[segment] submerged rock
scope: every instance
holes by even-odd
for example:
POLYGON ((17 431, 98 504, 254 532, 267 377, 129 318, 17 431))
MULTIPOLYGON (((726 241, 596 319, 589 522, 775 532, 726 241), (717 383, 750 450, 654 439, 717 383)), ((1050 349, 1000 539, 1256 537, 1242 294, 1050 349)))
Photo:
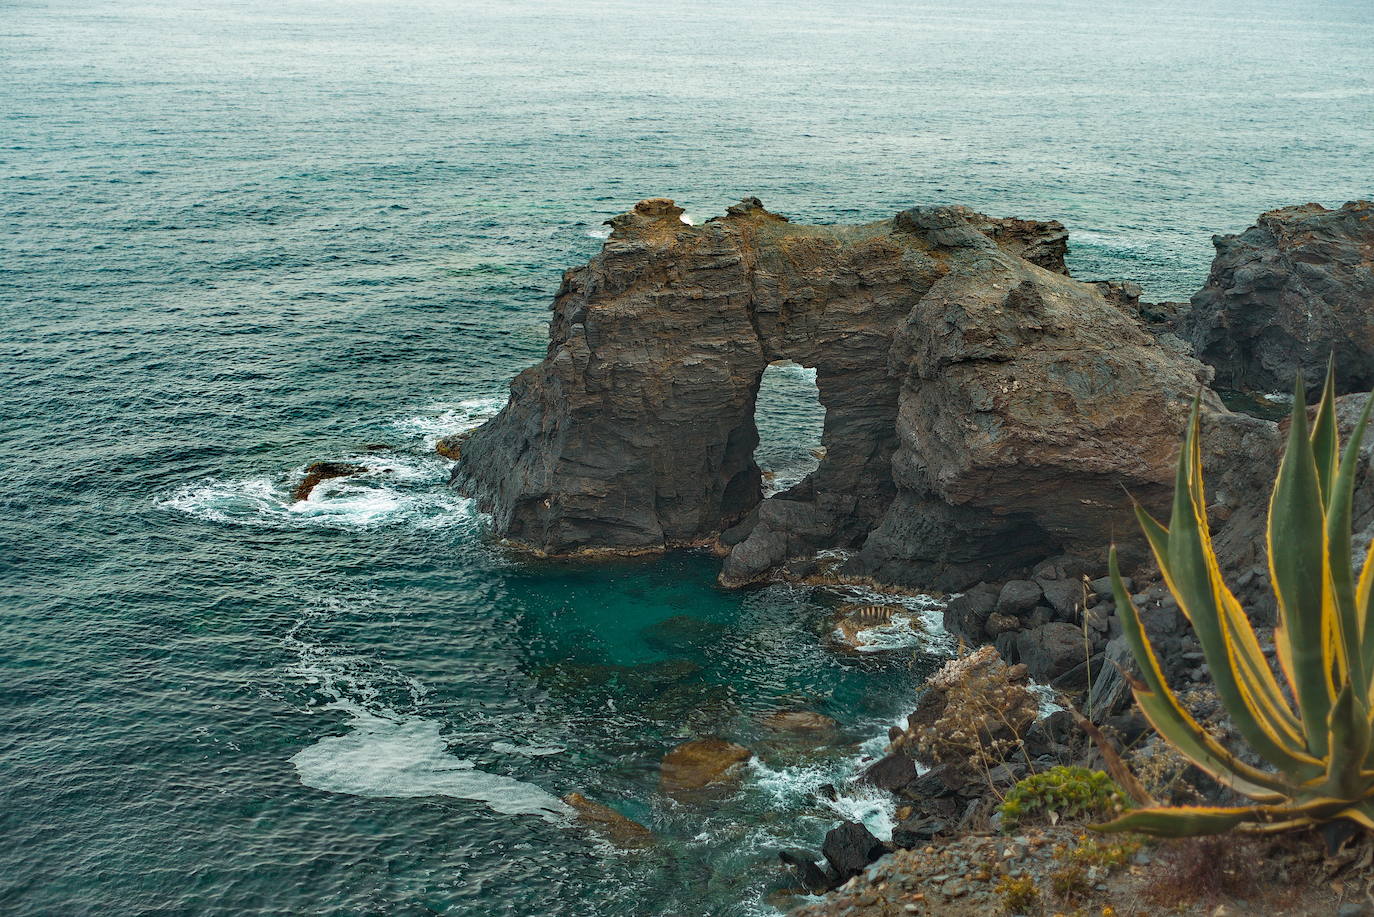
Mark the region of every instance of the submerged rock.
POLYGON ((829 716, 809 711, 779 711, 763 717, 762 726, 774 731, 801 734, 826 734, 835 732, 838 728, 838 722, 829 716))
POLYGON ((727 781, 737 776, 738 767, 753 756, 746 747, 717 738, 712 737, 687 742, 669 751, 662 761, 660 769, 660 789, 667 794, 675 794, 703 789, 711 785, 727 781))
POLYGON ((653 845, 656 840, 651 830, 610 807, 596 802, 577 792, 573 792, 563 797, 563 801, 575 811, 575 820, 617 846, 628 849, 642 849, 653 845))
MULTIPOLYGON (((1135 532, 1123 488, 1150 505, 1166 497, 1187 405, 1207 370, 1161 342, 1095 286, 1064 276, 1062 225, 987 217, 959 207, 917 207, 865 226, 801 226, 768 211, 752 197, 699 227, 686 225, 673 201, 652 198, 610 221, 612 235, 589 265, 566 272, 554 304, 547 357, 514 379, 508 406, 465 440, 453 480, 492 514, 496 533, 548 555, 598 550, 634 551, 710 543, 732 526, 721 582, 740 586, 820 549, 853 549, 844 574, 950 590, 998 576, 1074 547, 1099 549, 1112 535, 1135 532), (826 413, 821 464, 806 480, 765 500, 753 454, 759 439, 753 413, 763 371, 777 359, 814 367, 826 413)), ((1225 410, 1209 394, 1208 413, 1225 410)))
POLYGON ((689 615, 676 615, 641 629, 641 638, 650 646, 664 652, 680 652, 696 650, 718 638, 725 629, 723 625, 689 615))
POLYGON ((1239 234, 1213 237, 1216 254, 1206 286, 1192 297, 1192 308, 1182 321, 1181 333, 1192 343, 1198 356, 1216 368, 1218 382, 1228 387, 1263 392, 1291 392, 1295 375, 1301 372, 1314 399, 1319 392, 1329 359, 1334 353, 1341 393, 1367 391, 1374 387, 1374 202, 1355 200, 1334 211, 1313 203, 1263 213, 1255 224, 1239 234))
POLYGON ((306 501, 317 485, 326 480, 363 474, 368 471, 366 466, 348 463, 331 461, 314 462, 306 468, 305 475, 293 493, 293 501, 306 501))

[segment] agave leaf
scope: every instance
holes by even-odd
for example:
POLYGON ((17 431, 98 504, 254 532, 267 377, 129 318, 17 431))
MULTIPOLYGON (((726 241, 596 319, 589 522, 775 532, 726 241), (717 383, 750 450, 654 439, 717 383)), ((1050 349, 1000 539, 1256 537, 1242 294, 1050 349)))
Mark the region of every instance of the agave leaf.
POLYGON ((1353 821, 1369 830, 1374 830, 1374 801, 1366 801, 1343 810, 1335 817, 1343 817, 1353 821))
POLYGON ((1367 708, 1356 696, 1353 685, 1347 680, 1332 707, 1328 725, 1330 754, 1328 764, 1326 784, 1328 791, 1349 799, 1362 797, 1370 784, 1361 772, 1370 751, 1371 738, 1368 723, 1369 716, 1367 708))
POLYGON ((1106 824, 1089 826, 1095 830, 1107 832, 1137 831, 1158 836, 1186 836, 1221 833, 1247 823, 1269 830, 1281 830, 1335 817, 1351 808, 1348 800, 1328 797, 1320 797, 1297 804, 1263 805, 1240 807, 1171 807, 1130 811, 1106 824))
POLYGON ((1135 810, 1126 813, 1111 822, 1088 826, 1094 830, 1106 833, 1135 832, 1164 837, 1181 837, 1222 833, 1237 827, 1245 822, 1259 820, 1265 808, 1257 806, 1232 808, 1185 807, 1135 810))
POLYGON ((1288 443, 1271 497, 1267 538, 1271 579, 1279 605, 1280 627, 1276 629, 1276 641, 1283 641, 1295 695, 1307 732, 1309 752, 1320 758, 1327 753, 1327 732, 1317 724, 1325 724, 1335 695, 1332 679, 1330 627, 1325 611, 1327 588, 1325 522, 1316 460, 1307 432, 1305 398, 1300 377, 1296 389, 1288 443))
MULTIPOLYGON (((1143 684, 1133 686, 1133 693, 1145 717, 1160 734, 1198 767, 1222 784, 1259 801, 1269 802, 1293 795, 1298 789, 1281 775, 1263 772, 1243 762, 1206 732, 1177 700, 1164 677, 1156 656, 1146 636, 1137 611, 1121 580, 1116 550, 1114 546, 1109 553, 1109 566, 1115 600, 1125 636, 1140 667, 1143 684)), ((1137 514, 1147 520, 1149 515, 1137 506, 1137 514)))
POLYGON ((1332 482, 1336 475, 1336 464, 1339 457, 1338 433, 1334 407, 1335 403, 1334 365, 1329 361, 1323 391, 1311 432, 1310 438, 1324 506, 1331 506, 1332 482))
POLYGON ((1261 652, 1250 623, 1222 579, 1207 530, 1201 466, 1200 397, 1194 400, 1184 447, 1178 466, 1172 518, 1168 529, 1142 522, 1167 584, 1192 624, 1205 654, 1218 694, 1242 735, 1264 759, 1280 769, 1302 771, 1306 776, 1323 770, 1320 762, 1308 753, 1308 746, 1261 652), (1161 544, 1160 532, 1167 531, 1167 544, 1161 544))
POLYGON ((1352 519, 1353 493, 1360 448, 1374 402, 1372 397, 1367 400, 1341 458, 1332 484, 1327 523, 1328 558, 1332 595, 1337 614, 1339 646, 1351 681, 1358 685, 1368 685, 1368 657, 1363 653, 1362 634, 1364 627, 1363 606, 1357 602, 1357 591, 1352 568, 1352 519))

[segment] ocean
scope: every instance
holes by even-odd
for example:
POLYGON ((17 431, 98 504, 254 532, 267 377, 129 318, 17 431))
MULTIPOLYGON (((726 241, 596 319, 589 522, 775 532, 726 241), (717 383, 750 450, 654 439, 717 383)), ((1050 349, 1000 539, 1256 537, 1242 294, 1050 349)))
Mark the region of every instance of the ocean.
MULTIPOLYGON (((1136 279, 1151 299, 1185 298, 1206 279, 1212 233, 1239 232, 1266 208, 1367 197, 1374 152, 1374 6, 1356 0, 937 2, 440 2, 436 0, 0 0, 0 773, 0 911, 7 914, 766 915, 781 907, 778 847, 811 847, 842 817, 890 828, 892 803, 849 782, 951 647, 939 629, 939 599, 907 598, 911 624, 886 635, 883 652, 842 653, 829 638, 837 606, 874 595, 783 585, 730 593, 713 585, 719 561, 698 552, 613 562, 537 562, 494 543, 474 506, 454 492, 432 443, 494 414, 514 373, 539 359, 559 272, 594 255, 608 219, 646 196, 674 197, 698 223, 747 194, 799 222, 871 222, 915 204, 963 203, 988 213, 1064 221, 1076 277, 1136 279), (708 804, 678 803, 658 793, 658 761, 676 742, 713 733, 756 751, 737 788, 708 804), (649 825, 661 840, 651 851, 622 852, 570 826, 558 797, 577 790, 649 825), (840 721, 838 739, 820 748, 766 732, 760 718, 784 709, 816 710, 840 721), (309 462, 357 461, 366 475, 326 482, 304 503, 289 498, 309 462)), ((811 468, 822 412, 806 370, 773 368, 760 405, 760 461, 782 486, 811 468)))

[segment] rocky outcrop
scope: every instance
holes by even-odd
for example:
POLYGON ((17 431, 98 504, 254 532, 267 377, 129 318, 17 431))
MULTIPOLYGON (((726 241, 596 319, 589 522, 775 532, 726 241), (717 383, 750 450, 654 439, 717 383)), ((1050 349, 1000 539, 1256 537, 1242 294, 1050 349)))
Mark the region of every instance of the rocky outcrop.
POLYGON ((297 502, 307 500, 315 488, 323 481, 337 478, 354 476, 366 473, 368 469, 364 466, 357 464, 333 461, 322 461, 313 463, 306 468, 305 474, 295 490, 292 499, 297 502))
MULTIPOLYGON (((1122 488, 1151 504, 1167 495, 1186 406, 1206 374, 1205 367, 1143 330, 1139 319, 1091 285, 1064 275, 1062 225, 987 217, 959 207, 917 207, 865 226, 800 226, 748 199, 701 226, 687 226, 674 202, 654 198, 611 220, 612 236, 590 264, 567 272, 555 301, 547 358, 515 379, 506 409, 463 441, 453 480, 490 512, 498 534, 540 552, 639 551, 718 542, 728 552, 721 578, 726 585, 748 584, 788 561, 828 547, 853 550, 842 572, 895 584, 954 589, 1016 570, 1062 550, 1099 549, 1115 534, 1134 532, 1122 488), (814 367, 825 414, 821 465, 807 479, 763 500, 753 410, 764 368, 779 359, 814 367)), ((1209 394, 1209 413, 1229 417, 1209 394)))
POLYGON ((1329 356, 1335 354, 1343 393, 1374 389, 1374 202, 1353 201, 1334 211, 1313 203, 1263 213, 1256 224, 1240 234, 1213 237, 1216 255, 1206 287, 1193 296, 1191 310, 1182 323, 1182 334, 1192 342, 1198 356, 1215 367, 1219 385, 1262 392, 1291 391, 1296 373, 1302 373, 1314 398, 1319 392, 1329 356))

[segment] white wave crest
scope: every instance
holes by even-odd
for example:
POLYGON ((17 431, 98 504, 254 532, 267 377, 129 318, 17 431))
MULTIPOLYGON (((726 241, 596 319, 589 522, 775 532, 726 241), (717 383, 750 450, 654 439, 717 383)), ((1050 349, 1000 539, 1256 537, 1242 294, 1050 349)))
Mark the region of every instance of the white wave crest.
MULTIPOLYGON (((469 522, 475 518, 471 502, 445 487, 413 486, 443 483, 443 469, 439 461, 384 461, 371 457, 366 475, 322 481, 304 501, 292 501, 292 482, 278 482, 265 478, 233 479, 207 479, 181 487, 160 502, 162 506, 208 521, 236 525, 291 528, 305 527, 366 528, 403 524, 424 528, 436 528, 469 522)), ((298 480, 304 469, 299 469, 292 480, 298 480)))
MULTIPOLYGON (((925 635, 919 626, 914 626, 912 615, 894 614, 889 622, 858 631, 855 635, 854 649, 859 652, 872 653, 919 647, 925 642, 925 635)), ((837 638, 844 639, 844 633, 837 628, 835 632, 837 638)))
POLYGON ((894 615, 892 624, 872 628, 862 633, 874 635, 871 648, 862 646, 856 648, 869 652, 913 646, 918 646, 931 653, 952 654, 958 642, 944 627, 943 614, 949 600, 922 594, 890 593, 855 584, 845 584, 825 587, 827 591, 838 596, 848 603, 863 605, 899 605, 909 612, 909 617, 894 615))
POLYGON ((858 781, 860 766, 866 759, 849 758, 836 762, 806 764, 775 769, 755 759, 748 764, 751 787, 768 795, 773 809, 794 810, 817 800, 845 820, 861 823, 880 840, 890 840, 895 821, 897 799, 891 792, 858 781), (835 799, 820 796, 818 791, 826 783, 836 788, 835 799))
POLYGON ((348 734, 323 738, 290 758, 302 783, 320 790, 359 796, 390 798, 445 796, 482 802, 495 812, 508 815, 532 815, 559 823, 572 811, 557 798, 533 784, 479 770, 471 762, 450 755, 438 722, 419 717, 378 715, 349 702, 338 702, 330 707, 347 711, 352 718, 348 734))
POLYGON ((507 397, 494 395, 465 399, 457 402, 431 404, 420 413, 393 422, 392 426, 401 433, 420 438, 426 451, 431 451, 440 438, 476 428, 499 412, 506 405, 507 397))

